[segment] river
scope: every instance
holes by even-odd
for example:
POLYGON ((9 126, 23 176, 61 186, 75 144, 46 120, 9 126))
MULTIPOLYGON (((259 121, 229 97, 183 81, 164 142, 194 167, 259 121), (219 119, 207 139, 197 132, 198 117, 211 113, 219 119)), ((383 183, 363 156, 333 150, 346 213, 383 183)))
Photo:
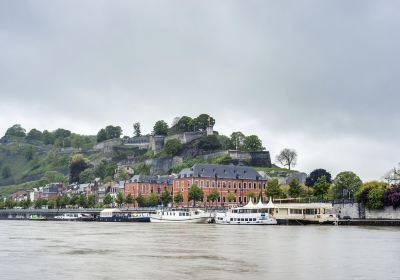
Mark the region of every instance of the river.
POLYGON ((103 223, 20 221, 0 221, 0 279, 167 279, 315 279, 400 279, 400 228, 317 226, 231 226, 215 225, 130 223, 103 223))

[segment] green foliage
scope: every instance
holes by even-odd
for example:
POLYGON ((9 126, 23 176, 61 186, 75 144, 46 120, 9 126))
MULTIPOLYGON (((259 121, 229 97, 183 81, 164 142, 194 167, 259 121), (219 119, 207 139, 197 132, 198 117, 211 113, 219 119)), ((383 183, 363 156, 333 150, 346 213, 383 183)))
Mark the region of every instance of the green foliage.
POLYGON ((227 150, 234 149, 234 147, 231 142, 231 139, 228 137, 224 135, 218 135, 217 138, 220 144, 221 149, 223 150, 227 150))
POLYGON ((192 120, 191 124, 194 129, 195 130, 199 130, 204 131, 210 126, 214 126, 215 124, 215 119, 213 118, 207 114, 201 114, 196 118, 192 120))
POLYGON ((137 122, 133 124, 134 132, 134 136, 137 137, 141 136, 141 126, 139 122, 137 122))
POLYGON ((84 170, 80 173, 80 183, 89 183, 93 182, 96 177, 96 174, 94 168, 88 168, 84 170))
POLYGON ((325 176, 322 176, 318 178, 314 185, 314 197, 315 195, 318 199, 319 198, 323 199, 326 194, 327 194, 331 184, 328 182, 325 176))
POLYGON ((243 146, 244 150, 251 152, 262 151, 266 149, 262 146, 262 142, 257 135, 251 135, 244 138, 243 146))
POLYGON ((143 207, 144 205, 145 200, 141 193, 140 192, 136 198, 136 202, 137 202, 139 207, 143 207))
POLYGON ((135 174, 148 175, 150 175, 150 166, 149 166, 144 163, 140 164, 134 169, 135 174))
POLYGON ((47 144, 52 145, 53 145, 55 141, 55 138, 53 134, 46 130, 44 130, 42 134, 42 139, 44 144, 49 145, 47 144))
POLYGON ((167 188, 165 188, 165 189, 162 193, 160 197, 161 203, 162 201, 163 206, 167 206, 168 204, 172 202, 172 196, 169 192, 167 188))
POLYGON ((290 197, 299 197, 301 193, 302 189, 302 188, 298 180, 294 179, 292 179, 289 183, 289 189, 288 193, 290 197))
POLYGON ((221 149, 221 144, 216 135, 207 135, 209 136, 204 136, 199 139, 196 144, 196 147, 203 150, 210 151, 221 149))
POLYGON ((87 198, 87 207, 90 208, 94 208, 95 206, 96 201, 95 200, 95 196, 92 194, 90 194, 87 198))
POLYGON ((116 198, 116 202, 119 207, 125 202, 125 200, 124 195, 120 192, 118 192, 116 198))
POLYGON ((5 136, 21 137, 25 137, 26 135, 26 130, 23 128, 22 128, 20 124, 16 124, 9 128, 8 128, 5 134, 5 136))
POLYGON ((207 201, 210 202, 210 200, 213 204, 220 196, 220 195, 217 189, 214 188, 211 192, 211 193, 207 195, 207 201))
POLYGON ((115 175, 115 179, 119 181, 125 181, 129 179, 129 176, 127 172, 124 168, 120 168, 115 175))
POLYGON ((61 173, 56 171, 47 171, 42 178, 42 179, 46 181, 46 185, 48 183, 66 183, 68 182, 68 178, 61 173))
POLYGON ((362 186, 362 182, 360 178, 354 173, 349 171, 345 171, 338 174, 334 180, 334 194, 336 198, 341 198, 347 193, 351 193, 349 194, 354 196, 354 195, 360 191, 362 186))
POLYGON ((255 192, 249 192, 247 195, 247 197, 253 201, 254 201, 254 200, 257 196, 255 192))
POLYGON ((153 129, 155 135, 159 135, 166 136, 168 133, 169 128, 168 125, 165 121, 161 120, 159 121, 157 121, 154 126, 153 129))
POLYGON ((203 195, 203 190, 200 188, 199 188, 197 184, 193 184, 190 188, 188 195, 188 199, 189 201, 193 201, 193 206, 195 206, 197 201, 203 200, 204 194, 203 195))
POLYGON ((113 201, 113 199, 110 194, 108 194, 104 197, 103 202, 104 204, 108 206, 110 206, 113 201))
POLYGON ((232 193, 229 192, 226 197, 228 201, 229 202, 233 202, 236 196, 232 193))
POLYGON ((4 179, 9 179, 7 178, 11 177, 12 173, 11 172, 11 168, 7 165, 6 165, 2 167, 1 174, 4 179))
POLYGON ((126 196, 125 201, 125 203, 128 204, 133 204, 134 200, 131 194, 130 193, 126 196))
POLYGON ((268 197, 277 198, 281 196, 282 192, 281 187, 279 183, 278 179, 272 179, 267 182, 267 188, 265 191, 266 196, 268 197))
POLYGON ((368 193, 368 197, 367 202, 365 206, 370 209, 379 209, 383 208, 384 205, 383 200, 383 195, 385 191, 385 188, 381 187, 373 187, 375 188, 371 188, 368 193))
POLYGON ((243 150, 244 140, 245 140, 245 136, 242 132, 238 131, 239 132, 234 132, 232 133, 230 138, 231 142, 231 144, 234 148, 235 149, 241 151, 243 150))
POLYGON ((31 140, 42 141, 43 139, 43 137, 42 132, 34 128, 30 130, 26 137, 27 140, 31 140))
POLYGON ((179 140, 175 139, 170 139, 172 140, 167 141, 164 147, 164 152, 169 156, 173 156, 177 155, 181 152, 183 147, 179 140))
POLYGON ((182 116, 176 125, 176 129, 178 133, 193 131, 193 122, 192 118, 191 118, 187 116, 182 116))
POLYGON ((174 195, 174 202, 177 204, 181 204, 184 200, 184 199, 183 195, 181 191, 178 191, 177 194, 174 195))
POLYGON ((112 162, 108 162, 107 159, 103 158, 100 162, 95 168, 95 171, 96 177, 99 177, 104 180, 106 177, 110 177, 113 178, 115 174, 115 170, 117 169, 117 164, 112 162))
POLYGON ((153 193, 149 195, 145 198, 145 206, 150 207, 154 207, 158 205, 158 198, 156 194, 153 193))
POLYGON ((98 133, 97 134, 97 141, 98 143, 111 139, 120 138, 121 134, 122 134, 122 130, 120 126, 115 126, 109 125, 104 129, 100 129, 98 133))

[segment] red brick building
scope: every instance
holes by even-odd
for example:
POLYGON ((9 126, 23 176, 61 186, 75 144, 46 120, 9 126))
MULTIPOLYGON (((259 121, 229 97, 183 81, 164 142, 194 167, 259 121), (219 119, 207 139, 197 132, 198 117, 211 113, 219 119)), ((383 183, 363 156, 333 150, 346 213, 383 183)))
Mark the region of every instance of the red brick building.
POLYGON ((254 168, 245 166, 224 165, 206 164, 197 164, 190 168, 183 169, 173 181, 173 193, 175 194, 179 191, 181 191, 184 197, 184 205, 188 205, 188 193, 190 188, 193 184, 197 184, 203 190, 204 196, 204 200, 198 204, 203 205, 207 204, 207 196, 215 189, 219 190, 220 196, 217 202, 220 206, 228 203, 227 194, 232 192, 235 196, 233 203, 242 204, 246 204, 248 201, 248 196, 250 192, 255 193, 257 197, 260 193, 265 199, 265 192, 267 180, 260 175, 254 168))
POLYGON ((138 175, 134 175, 129 181, 125 183, 124 188, 124 192, 125 198, 129 194, 131 194, 133 198, 137 197, 139 193, 144 196, 147 196, 153 193, 159 196, 163 191, 167 188, 170 193, 173 193, 173 182, 174 176, 156 176, 138 175))

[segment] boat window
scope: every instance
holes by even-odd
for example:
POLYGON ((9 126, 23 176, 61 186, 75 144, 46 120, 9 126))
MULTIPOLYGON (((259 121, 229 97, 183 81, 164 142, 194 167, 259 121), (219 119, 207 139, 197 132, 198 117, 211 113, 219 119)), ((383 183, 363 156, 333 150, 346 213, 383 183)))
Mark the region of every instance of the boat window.
POLYGON ((230 221, 233 221, 233 218, 230 218, 230 221))
POLYGON ((253 218, 253 221, 256 221, 256 218, 253 218))
POLYGON ((248 221, 248 218, 245 218, 245 221, 248 221))
POLYGON ((302 214, 302 209, 290 209, 290 214, 302 214))

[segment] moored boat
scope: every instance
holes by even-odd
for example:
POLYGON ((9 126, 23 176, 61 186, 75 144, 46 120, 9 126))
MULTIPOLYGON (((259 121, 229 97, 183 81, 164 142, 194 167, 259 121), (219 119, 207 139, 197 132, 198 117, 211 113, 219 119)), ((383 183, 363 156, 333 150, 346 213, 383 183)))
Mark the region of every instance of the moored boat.
POLYGON ((104 222, 150 222, 150 217, 145 213, 136 213, 130 214, 132 213, 122 212, 121 210, 112 208, 113 209, 105 209, 100 212, 100 214, 99 221, 104 222))
POLYGON ((221 212, 217 212, 215 218, 215 224, 232 225, 277 225, 277 220, 268 213, 268 209, 263 205, 261 201, 256 205, 250 200, 248 204, 242 207, 230 207, 227 211, 221 212))
POLYGON ((33 214, 29 216, 29 220, 39 221, 43 221, 48 219, 47 218, 43 216, 35 214, 33 214))
POLYGON ((198 209, 191 210, 189 209, 161 209, 157 210, 155 214, 151 214, 150 217, 151 222, 156 223, 205 223, 209 218, 210 220, 210 215, 206 212, 202 210, 198 209))

